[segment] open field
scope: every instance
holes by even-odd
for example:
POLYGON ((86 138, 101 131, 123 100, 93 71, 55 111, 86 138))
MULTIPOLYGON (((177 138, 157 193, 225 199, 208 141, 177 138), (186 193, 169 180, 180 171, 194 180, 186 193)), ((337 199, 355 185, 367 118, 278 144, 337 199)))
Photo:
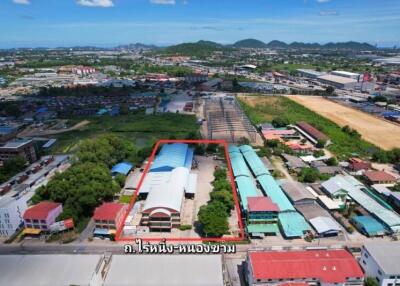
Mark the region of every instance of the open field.
POLYGON ((323 98, 314 96, 290 96, 289 98, 304 106, 331 120, 341 126, 347 125, 356 130, 361 134, 364 139, 386 150, 388 150, 400 146, 400 126, 375 117, 355 109, 341 105, 323 98))
POLYGON ((309 123, 326 134, 331 139, 332 144, 327 148, 342 159, 346 159, 356 153, 363 157, 371 156, 378 147, 356 136, 351 135, 342 131, 341 127, 336 123, 292 100, 287 97, 281 96, 270 96, 250 95, 248 96, 240 96, 239 99, 243 109, 247 115, 254 124, 269 122, 274 118, 286 118, 291 124, 301 121, 305 121, 309 123))
POLYGON ((84 118, 89 122, 73 130, 54 135, 58 140, 52 151, 54 153, 64 153, 74 151, 78 143, 84 139, 95 138, 103 134, 112 133, 133 141, 139 147, 145 147, 152 144, 159 139, 179 138, 194 137, 199 131, 199 125, 197 125, 195 116, 191 115, 176 114, 170 113, 150 115, 146 115, 143 113, 135 113, 133 114, 123 115, 112 117, 108 116, 84 118))

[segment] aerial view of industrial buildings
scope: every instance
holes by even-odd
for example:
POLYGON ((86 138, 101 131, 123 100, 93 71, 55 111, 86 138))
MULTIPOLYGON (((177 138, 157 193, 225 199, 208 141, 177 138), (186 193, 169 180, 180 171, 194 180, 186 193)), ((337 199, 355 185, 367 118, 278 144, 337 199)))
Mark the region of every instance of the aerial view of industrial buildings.
MULTIPOLYGON (((397 46, 381 47, 364 42, 340 41, 321 44, 305 42, 263 41, 251 38, 234 42, 192 41, 170 45, 131 44, 102 47, 96 45, 63 47, 8 48, 0 49, 0 285, 76 285, 105 286, 150 285, 179 285, 220 286, 224 285, 313 286, 400 286, 400 50, 397 46)), ((114 7, 118 1, 75 1, 85 7, 114 7)), ((154 5, 178 5, 178 1, 149 1, 154 5)), ((30 6, 35 1, 19 0, 13 4, 30 6)))

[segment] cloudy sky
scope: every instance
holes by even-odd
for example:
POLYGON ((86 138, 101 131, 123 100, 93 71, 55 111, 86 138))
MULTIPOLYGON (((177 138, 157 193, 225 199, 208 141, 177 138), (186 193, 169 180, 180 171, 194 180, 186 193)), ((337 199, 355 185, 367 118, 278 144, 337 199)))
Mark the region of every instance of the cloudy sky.
POLYGON ((0 48, 19 47, 91 45, 106 46, 139 42, 149 44, 166 45, 203 39, 226 43, 231 43, 244 38, 256 38, 267 42, 275 39, 290 42, 296 41, 325 43, 331 41, 364 41, 382 46, 400 45, 400 0, 394 0, 0 0, 0 48))

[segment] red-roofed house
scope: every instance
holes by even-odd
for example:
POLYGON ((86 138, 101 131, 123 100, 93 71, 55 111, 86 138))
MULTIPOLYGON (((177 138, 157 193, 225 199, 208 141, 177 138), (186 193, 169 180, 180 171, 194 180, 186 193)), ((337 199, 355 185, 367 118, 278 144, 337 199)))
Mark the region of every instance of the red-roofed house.
POLYGON ((358 158, 350 158, 349 161, 349 169, 356 172, 359 171, 363 170, 367 170, 371 169, 371 163, 366 161, 364 161, 358 158))
POLYGON ((396 183, 396 178, 390 174, 383 171, 366 171, 364 174, 365 178, 372 184, 392 184, 396 183))
POLYGON ((50 202, 48 201, 43 201, 29 208, 24 212, 23 216, 25 228, 32 229, 39 229, 43 231, 49 231, 50 225, 54 223, 56 219, 63 211, 61 203, 50 202))
POLYGON ((295 127, 300 133, 306 137, 311 141, 316 144, 319 141, 323 141, 327 143, 329 143, 329 138, 323 133, 311 125, 305 122, 298 122, 295 127))
POLYGON ((258 197, 247 197, 247 211, 248 221, 251 223, 257 222, 259 223, 263 223, 271 221, 276 221, 278 217, 279 207, 269 197, 262 196, 258 197))
POLYGON ((100 206, 96 208, 94 213, 93 218, 95 222, 95 228, 100 229, 110 229, 115 230, 121 225, 123 218, 127 205, 119 203, 110 202, 108 203, 104 203, 100 206))
POLYGON ((350 253, 342 249, 337 250, 316 250, 294 251, 261 251, 249 252, 246 261, 246 272, 247 280, 249 285, 279 285, 286 282, 295 283, 306 283, 310 285, 319 285, 323 286, 332 285, 363 285, 364 275, 359 265, 356 260, 350 253))

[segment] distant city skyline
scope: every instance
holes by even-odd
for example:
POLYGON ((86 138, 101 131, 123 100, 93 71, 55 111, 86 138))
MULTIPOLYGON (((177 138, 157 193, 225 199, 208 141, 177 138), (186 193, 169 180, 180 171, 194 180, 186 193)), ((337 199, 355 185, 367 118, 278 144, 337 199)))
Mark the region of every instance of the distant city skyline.
POLYGON ((226 44, 230 44, 242 39, 253 38, 266 42, 278 40, 290 43, 295 41, 324 43, 354 41, 371 43, 383 47, 390 47, 400 44, 400 1, 394 0, 377 1, 373 0, 285 0, 278 1, 266 0, 103 0, 3 0, 0 4, 0 48, 27 47, 94 46, 107 47, 138 42, 163 46, 185 42, 194 42, 200 40, 208 40, 226 44))

